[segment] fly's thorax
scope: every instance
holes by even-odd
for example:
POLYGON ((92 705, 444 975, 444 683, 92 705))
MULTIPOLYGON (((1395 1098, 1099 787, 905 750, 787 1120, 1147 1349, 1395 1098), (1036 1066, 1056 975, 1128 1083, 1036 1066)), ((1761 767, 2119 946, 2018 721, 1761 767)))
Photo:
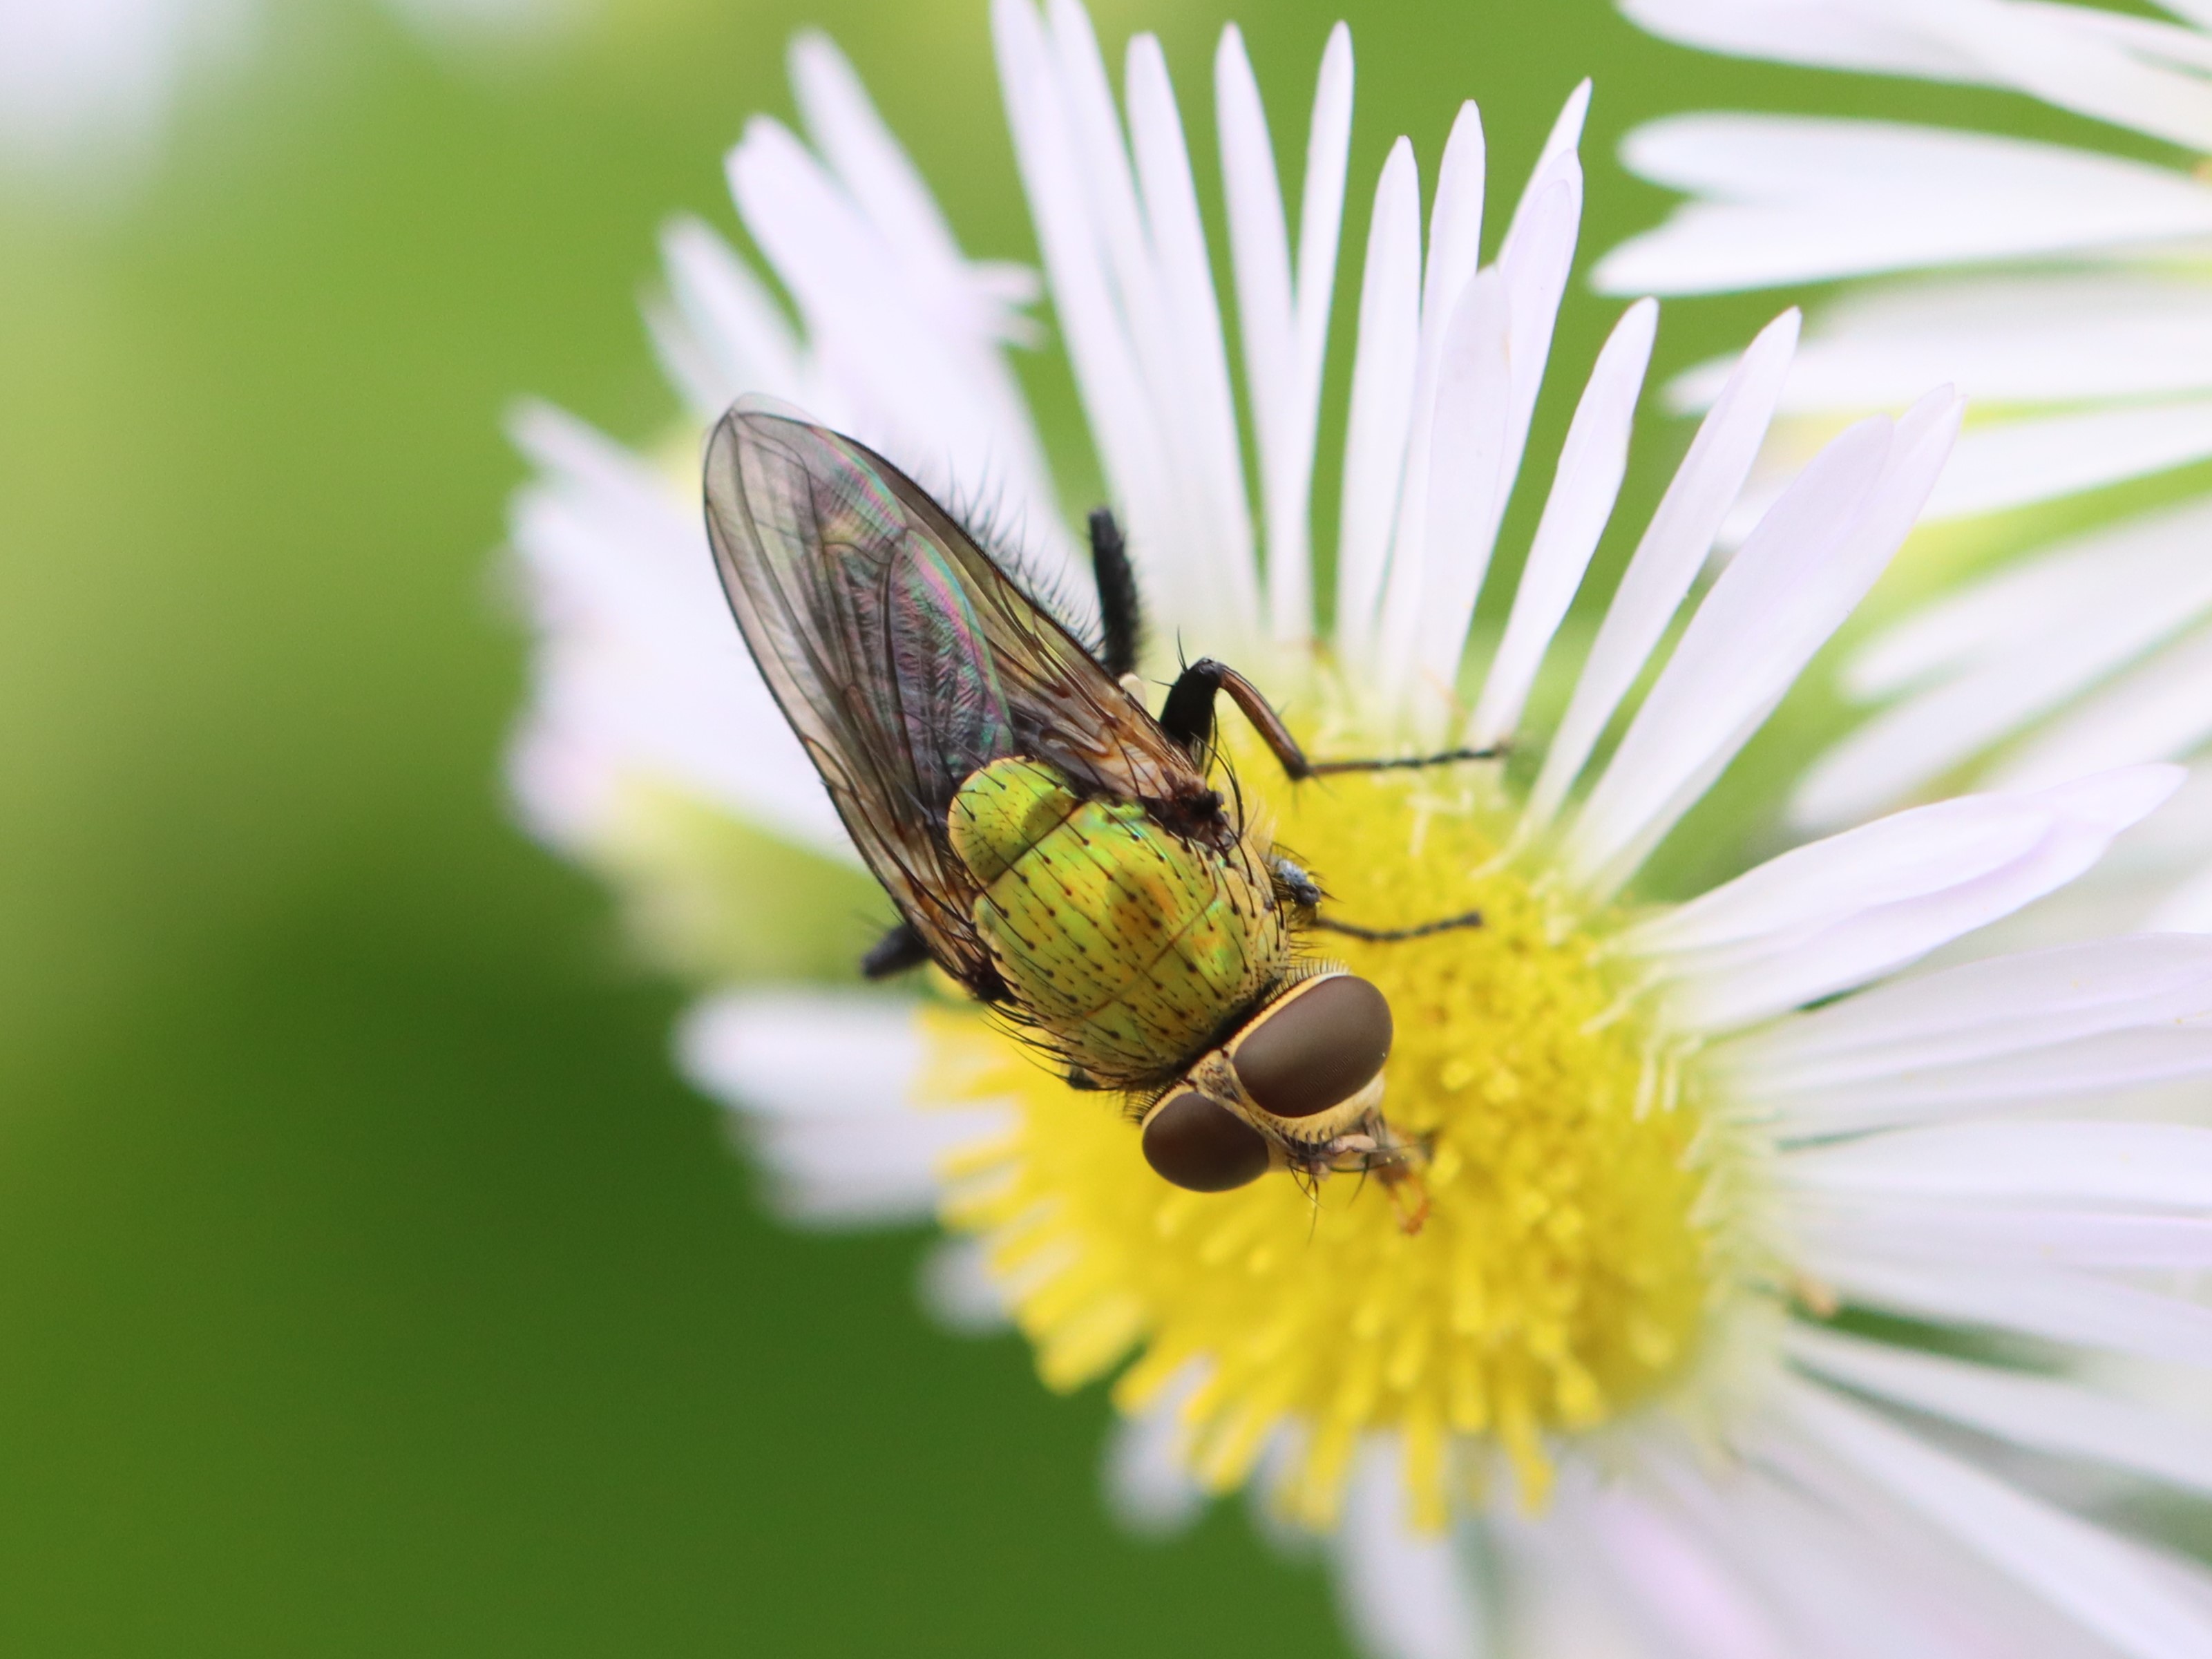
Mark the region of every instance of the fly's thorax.
POLYGON ((1195 842, 1159 823, 1140 803, 1079 796, 1058 769, 1030 758, 1008 758, 981 769, 962 785, 947 817, 951 846, 981 888, 971 919, 1023 1015, 1065 1060, 1111 1086, 1128 1087, 1175 1073, 1211 1043, 1237 1010, 1254 1005, 1290 975, 1286 928, 1260 854, 1239 841, 1223 849, 1195 842))
POLYGON ((1302 979, 1265 1003, 1226 1042, 1204 1054, 1146 1110, 1141 1127, 1146 1159, 1166 1181, 1191 1190, 1214 1192, 1244 1185, 1272 1168, 1317 1176, 1339 1166, 1366 1168, 1369 1156, 1393 1142, 1379 1115, 1393 1027, 1389 1004, 1374 985, 1347 972, 1331 971, 1302 979))

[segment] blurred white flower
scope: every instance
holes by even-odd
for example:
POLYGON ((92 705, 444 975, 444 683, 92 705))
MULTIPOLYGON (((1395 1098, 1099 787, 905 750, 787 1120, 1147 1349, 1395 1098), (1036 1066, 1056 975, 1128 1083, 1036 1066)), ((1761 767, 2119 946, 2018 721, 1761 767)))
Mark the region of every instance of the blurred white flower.
MULTIPOLYGON (((113 183, 156 150, 193 76, 233 70, 251 53, 264 23, 263 0, 0 0, 0 172, 83 186, 113 183)), ((568 23, 593 0, 387 0, 392 11, 428 40, 473 49, 544 33, 568 23)))
MULTIPOLYGON (((2010 89, 2117 128, 2112 152, 1945 128, 1771 114, 1689 114, 1656 121, 1631 134, 1623 154, 1632 170, 1692 197, 1666 223, 1612 252, 1597 268, 1600 288, 1623 293, 1693 293, 1881 274, 1819 313, 1782 397, 1785 437, 1738 520, 1747 520, 1822 431, 1866 410, 1901 407, 1934 380, 1955 383, 1976 409, 1926 517, 1941 522, 2029 507, 2212 459, 2212 188, 2197 158, 2212 149, 2212 12, 2193 0, 2168 0, 2174 21, 2031 0, 1622 0, 1627 15, 1654 32, 1717 52, 2010 89), (2138 160, 2144 137, 2182 149, 2171 161, 2138 160)), ((1911 617, 1870 641, 1846 665, 1843 686, 1855 700, 1890 704, 1807 772, 1792 811, 1799 824, 1818 830, 1891 806, 1961 772, 1999 787, 2037 784, 2094 767, 2200 756, 2212 740, 2212 591, 2202 555, 2212 502, 2197 496, 2063 542, 1911 617)), ((2124 847, 2110 878, 2084 890, 2108 923, 2212 928, 2212 794, 2192 789, 2124 847)), ((1670 388, 1683 407, 1710 401, 1724 366, 1710 365, 1670 388)), ((2040 919, 2047 933, 2079 919, 2054 908, 2040 919)))
MULTIPOLYGON (((1109 1469, 1113 1502, 1135 1524, 1170 1527, 1240 1484, 1327 1540, 1347 1623, 1369 1651, 1401 1659, 1476 1656, 2157 1656, 2212 1652, 2212 1583, 2199 1568, 2093 1520, 2069 1474, 2212 1492, 2212 1432, 2083 1369, 2102 1355, 2135 1356, 2200 1382, 2212 1364, 2212 1317, 2175 1280, 2212 1264, 2212 1132, 2154 1121, 2161 1092, 2212 1073, 2212 940, 2133 936, 1912 972, 1915 963, 2075 879, 2180 781, 2159 764, 1917 807, 1790 851, 1680 906, 1623 908, 1644 859, 1722 773, 1880 574, 1936 483, 1960 412, 1948 390, 1846 429, 1790 484, 1702 595, 1692 592, 1767 429, 1796 338, 1786 313, 1734 366, 1585 647, 1560 631, 1615 502, 1657 313, 1629 306, 1589 374, 1497 634, 1470 630, 1523 453, 1580 220, 1582 88, 1571 96, 1488 266, 1479 261, 1486 177, 1480 118, 1463 106, 1443 157, 1425 240, 1412 145, 1391 149, 1370 212, 1329 621, 1317 599, 1310 501, 1350 130, 1352 51, 1340 27, 1322 60, 1294 238, 1255 82, 1233 28, 1213 66, 1242 374, 1233 374, 1182 124, 1158 42, 1131 42, 1123 106, 1075 0, 999 0, 999 64, 1059 331, 1156 620, 1158 645, 1251 664, 1319 744, 1510 741, 1526 769, 1365 776, 1291 791, 1248 756, 1239 786, 1360 914, 1395 921, 1480 907, 1484 927, 1402 945, 1342 943, 1398 1011, 1390 1118, 1429 1144, 1427 1225, 1409 1237, 1376 1194, 1329 1182, 1311 1203, 1283 1178, 1206 1197, 1158 1182, 1111 1107, 1072 1091, 963 1008, 852 990, 732 985, 702 1000, 680 1034, 684 1069, 730 1105, 790 1217, 824 1226, 944 1217, 954 1236, 927 1272, 927 1297, 956 1325, 1013 1318, 1055 1387, 1111 1373, 1128 1424, 1109 1469), (1984 1357, 1950 1358, 1868 1314, 1920 1322, 1984 1357), (1548 662, 1565 712, 1528 715, 1548 662)), ((738 211, 798 317, 705 225, 672 225, 654 339, 702 424, 742 392, 799 403, 1017 538, 1047 583, 1081 592, 1062 508, 1005 355, 1033 285, 1018 271, 969 261, 842 57, 811 36, 792 55, 807 139, 757 118, 728 160, 738 211)), ((511 775, 538 833, 632 889, 661 884, 740 919, 757 877, 643 827, 679 805, 822 865, 853 854, 729 622, 700 526, 693 450, 664 467, 541 408, 517 424, 539 475, 518 497, 514 532, 538 629, 533 695, 511 775)))

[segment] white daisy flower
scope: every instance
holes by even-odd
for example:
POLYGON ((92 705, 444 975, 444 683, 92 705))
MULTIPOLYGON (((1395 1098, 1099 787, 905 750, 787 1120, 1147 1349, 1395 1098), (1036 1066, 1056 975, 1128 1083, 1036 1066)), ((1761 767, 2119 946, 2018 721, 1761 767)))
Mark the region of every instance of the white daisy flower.
MULTIPOLYGON (((1923 520, 1966 520, 2171 471, 2212 456, 2212 289, 2202 273, 2212 204, 2200 157, 2212 150, 2212 10, 2171 0, 2172 21, 2033 0, 1622 0, 1628 15, 1657 33, 1719 52, 2006 88, 2113 126, 2117 154, 1950 129, 1781 115, 1694 114, 1655 121, 1631 135, 1623 154, 1632 170, 1692 197, 1666 223, 1601 261, 1598 286, 1619 293, 1693 293, 1864 276, 1872 280, 1820 314, 1782 395, 1785 430, 1744 517, 1821 434, 1867 410, 1903 407, 1930 382, 1954 382, 1977 408, 1923 520), (2144 137, 2185 152, 2169 162, 2139 159, 2144 137)), ((1899 804, 1964 772, 1985 787, 2019 787, 2118 763, 2197 757, 2212 737, 2212 594, 2200 556, 2212 503, 2192 495, 2154 512, 2069 539, 1873 639, 1845 667, 1844 690, 1856 701, 1892 704, 1805 774, 1791 811, 1802 828, 1828 828, 1899 804)), ((2212 795, 2192 789, 2124 848, 2115 878, 2096 884, 2102 916, 2152 927, 2212 927, 2212 795)), ((1670 389, 1686 408, 1709 402, 1725 366, 1711 365, 1670 389)), ((2080 921, 2053 909, 2044 922, 2059 931, 2080 921)))
MULTIPOLYGON (((2212 1650, 2212 1581, 2091 1511, 2111 1489, 2212 1491, 2212 1433, 2095 1375, 2114 1356, 2203 1381, 2212 1319, 2179 1282, 2212 1262, 2212 1132, 2154 1121, 2159 1093, 2212 1072, 2212 939, 2144 935, 1914 970, 1916 963, 2074 879, 2179 782, 2164 764, 1922 805, 1795 848, 1682 905, 1638 902, 1637 873, 1875 581, 1935 486, 1960 413, 1948 389, 1843 432, 1790 484, 1705 591, 1692 592, 1762 441, 1793 350, 1796 317, 1778 319, 1734 368, 1583 650, 1561 634, 1620 484, 1657 311, 1630 305, 1590 372, 1497 632, 1470 630, 1516 477, 1580 216, 1577 88, 1486 266, 1481 125, 1470 103, 1452 128, 1424 237, 1413 149, 1392 149, 1369 213, 1332 597, 1324 607, 1310 519, 1353 82, 1341 27, 1322 57, 1293 236, 1254 77, 1233 28, 1214 64, 1240 348, 1229 349, 1177 107, 1157 41, 1131 42, 1122 101, 1075 0, 1000 0, 999 64, 1060 335, 1153 611, 1154 669, 1207 652, 1251 667, 1317 753, 1414 753, 1441 740, 1510 744, 1514 763, 1346 775, 1291 788, 1230 723, 1243 804, 1323 876, 1339 914, 1387 927, 1480 908, 1484 925, 1392 944, 1331 939, 1396 1010, 1389 1117, 1425 1149, 1426 1224, 1409 1233, 1379 1186, 1272 1176, 1216 1195, 1164 1184, 1111 1105, 1071 1090, 963 1003, 786 985, 729 987, 702 1001, 680 1034, 686 1072, 730 1104, 792 1217, 828 1226, 940 1216, 953 1240, 927 1281, 950 1320, 1018 1323, 1055 1389, 1108 1376, 1127 1419, 1108 1485, 1133 1522, 1170 1526, 1213 1493, 1249 1486, 1273 1521, 1326 1537, 1350 1628, 1376 1655, 2191 1656, 2212 1650)), ((806 138, 760 118, 729 158, 737 208, 797 317, 705 226, 672 226, 657 341, 702 424, 741 392, 798 403, 992 520, 1076 608, 1080 567, 1003 349, 1028 337, 1019 274, 968 261, 842 58, 817 37, 793 53, 806 138)), ((853 856, 725 614, 688 470, 647 462, 543 409, 519 423, 540 475, 519 499, 514 533, 540 633, 535 696, 513 775, 534 825, 631 890, 688 896, 735 929, 763 885, 713 836, 640 828, 678 811, 798 860, 853 856)))

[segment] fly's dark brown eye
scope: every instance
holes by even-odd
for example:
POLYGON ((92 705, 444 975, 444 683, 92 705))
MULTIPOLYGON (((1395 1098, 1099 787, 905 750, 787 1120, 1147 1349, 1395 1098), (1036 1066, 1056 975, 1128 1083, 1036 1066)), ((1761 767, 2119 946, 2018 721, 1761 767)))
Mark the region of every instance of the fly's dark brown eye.
POLYGON ((1270 1152, 1266 1138, 1219 1103, 1198 1090, 1183 1087, 1167 1096, 1147 1114, 1142 1127, 1141 1144, 1145 1158, 1155 1171, 1175 1186, 1202 1193, 1226 1191, 1247 1184, 1267 1170, 1270 1152))
POLYGON ((1282 1118, 1305 1118, 1336 1106, 1364 1089, 1379 1073, 1390 1050, 1394 1024, 1386 999, 1372 983, 1354 975, 1338 974, 1305 981, 1261 1012, 1230 1045, 1229 1054, 1239 1080, 1262 1110, 1282 1118))

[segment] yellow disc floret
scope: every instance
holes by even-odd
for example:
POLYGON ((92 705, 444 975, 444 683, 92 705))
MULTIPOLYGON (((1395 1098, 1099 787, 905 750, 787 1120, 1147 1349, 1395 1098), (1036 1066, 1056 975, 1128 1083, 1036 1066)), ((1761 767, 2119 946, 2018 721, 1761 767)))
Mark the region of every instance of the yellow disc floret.
POLYGON ((1116 1383, 1116 1403, 1133 1411, 1179 1380, 1197 1379, 1183 1406, 1191 1465, 1216 1490, 1237 1486, 1283 1430, 1302 1450, 1285 1495, 1298 1517, 1317 1526, 1333 1520, 1352 1456, 1369 1431, 1396 1431, 1417 1520, 1439 1526, 1502 1449, 1528 1502, 1540 1502, 1550 1474, 1547 1440, 1592 1428, 1660 1394, 1687 1370, 1730 1277, 1718 1163, 1692 1068, 1670 1060, 1606 945, 1607 930, 1547 899, 1540 862, 1501 857, 1501 817, 1480 775, 1355 775, 1290 788, 1255 756, 1239 767, 1248 817, 1265 802, 1279 848, 1316 873, 1329 894, 1324 914, 1382 929, 1480 909, 1482 927, 1385 945, 1316 933, 1309 945, 1372 980, 1389 998, 1397 1027, 1382 1109, 1401 1138, 1425 1146, 1426 1224, 1409 1234, 1380 1182, 1340 1175, 1309 1192, 1285 1176, 1206 1196, 1172 1188, 1146 1167, 1129 1123, 1097 1095, 1072 1091, 979 1017, 950 1008, 933 1014, 934 1097, 1007 1098, 1018 1109, 1011 1134, 957 1160, 947 1220, 982 1237, 1048 1383, 1071 1389, 1136 1356, 1116 1383))

